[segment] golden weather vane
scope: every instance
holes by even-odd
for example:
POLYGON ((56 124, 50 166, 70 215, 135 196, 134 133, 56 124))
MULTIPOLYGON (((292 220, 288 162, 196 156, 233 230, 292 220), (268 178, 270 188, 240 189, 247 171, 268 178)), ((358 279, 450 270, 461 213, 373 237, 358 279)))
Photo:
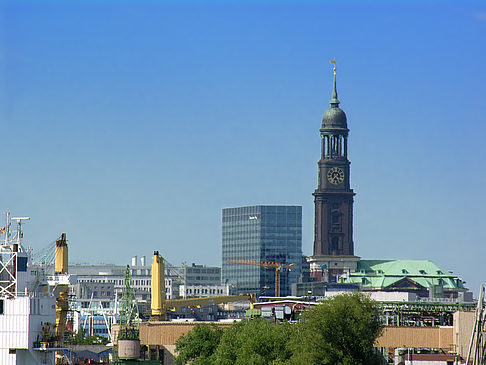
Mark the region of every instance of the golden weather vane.
POLYGON ((334 57, 331 61, 330 59, 330 63, 334 65, 333 70, 335 75, 336 73, 336 61, 334 57))

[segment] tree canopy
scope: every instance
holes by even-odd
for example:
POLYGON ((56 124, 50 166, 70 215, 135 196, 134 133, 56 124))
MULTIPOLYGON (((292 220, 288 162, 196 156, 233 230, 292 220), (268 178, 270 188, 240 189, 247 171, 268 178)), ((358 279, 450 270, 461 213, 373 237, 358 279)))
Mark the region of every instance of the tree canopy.
POLYGON ((195 365, 209 365, 213 363, 209 359, 214 353, 219 345, 223 330, 214 323, 209 324, 203 323, 201 324, 196 324, 194 328, 185 335, 181 336, 176 342, 176 349, 179 354, 176 359, 175 365, 182 365, 190 362, 195 365))
POLYGON ((287 323, 271 323, 267 320, 263 318, 257 318, 249 321, 237 323, 225 331, 215 352, 212 359, 214 365, 248 365, 283 364, 285 360, 289 360, 291 353, 288 344, 291 337, 291 325, 287 323))
POLYGON ((377 337, 381 334, 382 326, 375 302, 365 295, 360 293, 338 295, 313 308, 304 314, 290 345, 294 352, 290 364, 309 364, 360 365, 380 363, 373 349, 373 345, 377 337))
POLYGON ((196 324, 193 330, 176 342, 176 349, 179 354, 176 360, 177 365, 187 364, 204 365, 208 364, 223 365, 243 364, 258 365, 273 364, 360 365, 380 364, 380 360, 373 350, 373 344, 382 331, 379 315, 375 302, 365 295, 360 293, 339 295, 327 300, 304 313, 301 321, 295 324, 285 323, 273 323, 263 318, 258 318, 233 324, 224 331, 215 324, 196 324))

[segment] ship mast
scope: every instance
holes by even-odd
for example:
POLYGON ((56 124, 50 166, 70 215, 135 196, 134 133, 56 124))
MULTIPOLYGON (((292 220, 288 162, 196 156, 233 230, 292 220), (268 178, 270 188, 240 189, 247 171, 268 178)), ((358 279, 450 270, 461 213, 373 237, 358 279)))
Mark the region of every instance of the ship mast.
MULTIPOLYGON (((10 212, 6 211, 6 216, 5 237, 4 242, 0 250, 0 297, 14 298, 18 295, 19 267, 22 272, 26 271, 27 262, 27 258, 21 246, 22 232, 22 221, 31 219, 28 217, 20 217, 10 218, 10 212), (16 240, 9 241, 10 231, 10 220, 17 220, 17 227, 16 240)), ((23 274, 23 283, 25 280, 27 275, 23 274)))
POLYGON ((21 240, 23 236, 22 231, 22 221, 26 220, 30 220, 30 217, 13 217, 15 218, 11 218, 11 220, 16 220, 17 222, 16 246, 17 249, 18 251, 19 247, 22 252, 23 250, 21 247, 21 240))

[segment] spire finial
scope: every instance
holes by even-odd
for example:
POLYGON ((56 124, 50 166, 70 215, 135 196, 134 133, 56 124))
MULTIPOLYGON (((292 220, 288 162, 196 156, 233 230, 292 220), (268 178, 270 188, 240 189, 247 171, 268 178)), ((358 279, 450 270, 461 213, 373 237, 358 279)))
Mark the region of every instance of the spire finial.
POLYGON ((339 102, 337 94, 336 81, 336 61, 334 57, 331 61, 330 59, 330 63, 334 65, 333 70, 334 77, 333 84, 332 98, 330 102, 332 108, 333 107, 337 107, 340 102, 339 102))

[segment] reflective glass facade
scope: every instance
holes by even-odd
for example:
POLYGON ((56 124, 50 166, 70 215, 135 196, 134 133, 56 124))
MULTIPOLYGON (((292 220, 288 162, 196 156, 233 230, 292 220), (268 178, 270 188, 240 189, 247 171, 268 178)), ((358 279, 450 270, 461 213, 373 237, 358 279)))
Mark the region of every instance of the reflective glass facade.
POLYGON ((223 209, 222 216, 222 282, 232 284, 236 293, 254 293, 258 295, 268 295, 273 296, 275 292, 275 270, 251 265, 228 263, 226 259, 235 259, 277 262, 284 264, 297 264, 290 271, 286 269, 281 271, 280 286, 280 296, 291 295, 291 284, 297 282, 301 272, 302 250, 302 206, 252 206, 223 209))

